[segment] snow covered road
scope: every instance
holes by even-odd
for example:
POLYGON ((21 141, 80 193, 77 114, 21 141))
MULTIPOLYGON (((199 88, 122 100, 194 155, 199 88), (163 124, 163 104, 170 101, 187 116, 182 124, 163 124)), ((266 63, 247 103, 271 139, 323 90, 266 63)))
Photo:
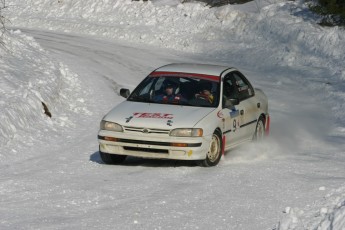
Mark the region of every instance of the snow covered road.
MULTIPOLYGON (((164 64, 174 62, 203 62, 225 64, 237 63, 235 57, 227 56, 227 62, 202 56, 156 48, 115 43, 82 36, 33 30, 22 30, 34 38, 58 60, 67 65, 73 73, 78 74, 81 86, 87 93, 75 95, 77 100, 83 101, 89 113, 68 118, 75 128, 63 128, 50 136, 40 137, 30 148, 21 149, 15 158, 1 162, 1 185, 0 228, 5 229, 206 229, 275 229, 285 214, 286 207, 303 207, 316 205, 315 201, 322 200, 327 193, 343 184, 345 177, 344 143, 327 135, 327 130, 332 127, 333 122, 327 105, 320 106, 315 87, 306 87, 302 84, 310 80, 310 70, 291 67, 284 69, 256 70, 240 66, 252 81, 266 92, 269 98, 272 121, 271 137, 264 143, 246 146, 227 153, 217 168, 200 168, 189 162, 148 160, 131 158, 122 166, 103 165, 98 154, 97 135, 99 122, 104 114, 123 99, 117 95, 121 86, 132 88, 153 69, 164 64), (18 155, 24 155, 22 161, 18 155)), ((318 78, 319 70, 313 78, 318 78)))

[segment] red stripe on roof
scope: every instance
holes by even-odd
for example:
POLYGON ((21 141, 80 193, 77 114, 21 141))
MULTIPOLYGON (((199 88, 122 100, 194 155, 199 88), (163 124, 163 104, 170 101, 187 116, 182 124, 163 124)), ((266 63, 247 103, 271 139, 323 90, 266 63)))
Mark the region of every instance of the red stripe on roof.
POLYGON ((192 77, 202 79, 211 80, 209 81, 214 81, 218 82, 220 80, 220 76, 211 75, 203 74, 192 73, 176 72, 168 72, 156 71, 158 72, 153 72, 148 76, 155 77, 165 76, 174 77, 192 77))

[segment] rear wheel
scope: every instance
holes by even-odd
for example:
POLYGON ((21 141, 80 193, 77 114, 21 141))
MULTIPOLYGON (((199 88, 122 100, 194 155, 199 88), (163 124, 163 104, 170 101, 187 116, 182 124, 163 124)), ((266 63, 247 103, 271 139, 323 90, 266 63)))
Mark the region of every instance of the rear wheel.
POLYGON ((221 158, 222 152, 222 140, 220 132, 217 130, 213 133, 212 138, 207 155, 206 154, 206 159, 201 161, 198 161, 198 165, 205 167, 216 166, 219 162, 221 158))
POLYGON ((265 135, 265 131, 264 118, 261 116, 258 121, 256 127, 255 132, 253 136, 253 140, 255 141, 259 141, 263 139, 264 139, 265 135))
POLYGON ((127 156, 125 155, 110 154, 99 151, 100 155, 100 156, 102 160, 105 164, 120 164, 124 162, 127 156))

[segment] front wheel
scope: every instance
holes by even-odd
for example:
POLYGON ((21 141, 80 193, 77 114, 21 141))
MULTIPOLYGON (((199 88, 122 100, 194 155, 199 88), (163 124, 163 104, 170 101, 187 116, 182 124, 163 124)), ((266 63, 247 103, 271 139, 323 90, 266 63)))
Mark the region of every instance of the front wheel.
POLYGON ((120 164, 125 161, 125 160, 127 156, 125 155, 121 155, 105 153, 100 151, 99 150, 100 156, 102 160, 105 164, 120 164))
POLYGON ((265 125, 264 118, 262 117, 260 117, 257 123, 254 135, 253 136, 253 140, 255 141, 259 141, 263 139, 264 139, 265 135, 265 127, 264 123, 265 125))
POLYGON ((200 166, 207 167, 216 166, 219 162, 221 158, 222 152, 222 140, 220 132, 216 130, 213 134, 212 137, 212 138, 207 155, 206 154, 206 159, 201 161, 197 161, 200 166))

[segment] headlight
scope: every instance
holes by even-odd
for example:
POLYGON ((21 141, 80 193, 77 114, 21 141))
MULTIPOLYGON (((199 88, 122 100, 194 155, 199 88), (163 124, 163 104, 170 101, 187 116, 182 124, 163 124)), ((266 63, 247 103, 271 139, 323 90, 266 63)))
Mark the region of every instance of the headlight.
POLYGON ((203 129, 199 128, 178 128, 180 129, 175 129, 170 132, 170 136, 187 137, 201 137, 203 134, 203 129))
POLYGON ((100 129, 102 130, 106 130, 119 132, 123 132, 123 130, 122 126, 116 123, 106 121, 102 120, 100 124, 100 129))

